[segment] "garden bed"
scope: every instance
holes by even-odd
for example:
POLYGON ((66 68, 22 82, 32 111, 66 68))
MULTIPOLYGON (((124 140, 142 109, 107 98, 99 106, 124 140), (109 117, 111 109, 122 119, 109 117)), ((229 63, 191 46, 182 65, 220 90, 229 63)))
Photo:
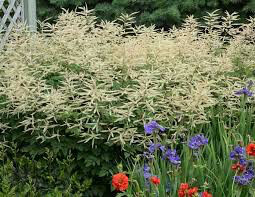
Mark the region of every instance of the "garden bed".
MULTIPOLYGON (((169 180, 175 185, 171 190, 175 196, 181 183, 186 183, 198 188, 201 193, 203 187, 215 196, 229 196, 241 187, 233 183, 234 174, 231 170, 232 162, 228 156, 236 145, 246 146, 254 141, 254 96, 246 93, 253 90, 253 86, 247 82, 254 80, 255 54, 254 19, 250 18, 247 24, 238 25, 236 14, 226 14, 226 18, 219 18, 216 11, 205 18, 205 25, 201 25, 192 16, 187 19, 181 28, 174 28, 167 32, 157 30, 152 27, 134 26, 130 17, 122 16, 122 23, 112 22, 103 22, 96 25, 96 20, 91 11, 84 9, 78 12, 67 12, 62 14, 55 25, 41 23, 41 32, 31 34, 24 28, 14 32, 4 51, 0 55, 0 121, 2 154, 1 155, 2 166, 0 176, 1 185, 6 185, 0 190, 4 195, 15 194, 37 196, 43 195, 110 196, 114 194, 110 192, 111 176, 119 171, 118 164, 122 162, 123 171, 129 175, 130 182, 129 195, 136 195, 132 183, 137 178, 139 170, 135 172, 137 176, 133 179, 131 172, 143 167, 144 160, 140 156, 152 142, 156 138, 144 132, 144 125, 154 120, 166 129, 161 141, 165 147, 176 149, 182 161, 181 176, 175 175, 176 180, 169 180), (199 163, 192 160, 192 153, 186 145, 190 137, 201 133, 208 139, 208 143, 203 149, 199 163), (248 88, 236 96, 236 93, 244 87, 248 88), (132 167, 131 163, 136 163, 137 167, 132 167), (134 161, 138 154, 139 162, 134 161), (190 165, 193 161, 194 168, 190 165)), ((248 192, 254 192, 252 185, 245 187, 248 192)), ((160 190, 165 192, 163 184, 160 184, 160 190)), ((163 173, 159 170, 152 173, 163 173)))

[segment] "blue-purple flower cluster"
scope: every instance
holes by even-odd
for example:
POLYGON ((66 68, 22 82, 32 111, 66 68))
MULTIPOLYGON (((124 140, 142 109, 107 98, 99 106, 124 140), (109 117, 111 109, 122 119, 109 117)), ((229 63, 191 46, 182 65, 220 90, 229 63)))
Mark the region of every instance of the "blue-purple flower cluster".
POLYGON ((148 149, 151 154, 152 154, 158 149, 162 151, 163 152, 165 152, 165 146, 161 145, 162 144, 157 144, 151 143, 148 149))
POLYGON ((249 81, 247 87, 245 87, 235 92, 236 95, 245 95, 249 97, 253 96, 254 93, 251 91, 251 87, 255 84, 254 83, 253 81, 249 81))
POLYGON ((144 172, 144 178, 147 179, 148 179, 152 176, 150 172, 150 167, 146 164, 144 164, 144 170, 143 168, 144 172))
POLYGON ((150 172, 150 167, 146 164, 144 164, 144 166, 143 170, 145 182, 146 188, 149 188, 150 186, 149 179, 152 175, 150 172))
POLYGON ((178 155, 175 149, 174 150, 168 149, 163 156, 163 158, 169 160, 171 164, 176 165, 180 165, 181 163, 180 157, 178 155))
POLYGON ((178 165, 182 163, 181 162, 180 158, 177 153, 175 149, 173 150, 164 148, 166 147, 160 144, 157 144, 151 143, 149 147, 147 152, 144 152, 143 156, 149 160, 153 159, 155 151, 160 150, 162 154, 162 159, 167 160, 172 164, 174 165, 178 165))
POLYGON ((246 163, 246 157, 245 148, 240 146, 236 146, 233 151, 230 152, 230 159, 233 160, 237 161, 238 162, 242 165, 246 165, 247 161, 246 163))
POLYGON ((237 184, 242 185, 246 185, 250 184, 253 179, 255 178, 255 174, 253 166, 253 162, 251 161, 247 161, 246 156, 245 148, 240 146, 236 146, 233 151, 230 152, 230 159, 235 161, 240 164, 240 165, 245 166, 245 170, 242 175, 234 176, 234 180, 237 184))
POLYGON ((246 168, 245 172, 241 175, 239 176, 235 176, 234 179, 235 182, 241 185, 246 185, 250 184, 253 179, 255 178, 255 174, 254 170, 252 166, 252 163, 250 167, 246 167, 246 168))
MULTIPOLYGON (((167 160, 172 164, 174 165, 178 165, 182 163, 181 162, 180 158, 177 153, 176 150, 166 149, 166 147, 165 146, 158 143, 150 143, 148 149, 148 151, 143 154, 148 160, 150 160, 154 158, 154 156, 153 154, 159 149, 162 154, 162 159, 167 160)), ((155 121, 151 121, 151 122, 147 124, 144 126, 146 135, 147 134, 151 134, 157 130, 158 129, 161 131, 165 131, 165 128, 161 126, 155 121)), ((146 169, 148 169, 147 167, 146 169)))
POLYGON ((203 136, 205 135, 201 134, 199 134, 193 137, 189 140, 188 145, 191 149, 196 150, 203 146, 204 145, 208 144, 208 139, 203 136))
MULTIPOLYGON (((178 168, 179 167, 181 163, 181 159, 177 152, 177 150, 172 148, 168 148, 168 147, 161 144, 155 139, 155 141, 150 143, 148 147, 148 150, 143 154, 145 158, 150 162, 147 164, 144 164, 143 169, 143 173, 145 181, 146 189, 149 190, 151 189, 150 185, 150 181, 154 181, 151 179, 154 177, 151 172, 151 170, 148 164, 149 164, 154 163, 150 161, 156 157, 154 156, 160 156, 162 160, 164 160, 168 162, 174 166, 178 168)), ((208 138, 207 138, 202 134, 198 134, 198 135, 191 137, 191 138, 187 143, 190 149, 198 151, 196 150, 200 149, 203 146, 207 144, 208 144, 208 138)), ((165 128, 160 125, 155 121, 148 122, 150 123, 144 125, 145 134, 150 135, 159 132, 164 132, 165 128)), ((168 194, 171 190, 169 177, 166 184, 166 191, 168 194)), ((196 191, 190 190, 190 193, 199 195, 200 194, 196 191)), ((206 194, 210 194, 202 191, 201 196, 206 194)))
POLYGON ((155 121, 154 120, 150 122, 149 123, 144 125, 145 132, 147 135, 151 135, 152 134, 158 130, 161 132, 164 132, 165 130, 165 128, 160 125, 155 121))
POLYGON ((246 87, 243 88, 235 92, 236 95, 245 95, 250 97, 253 96, 253 92, 252 92, 246 87))
MULTIPOLYGON (((146 158, 149 160, 153 159, 155 151, 160 150, 162 154, 162 159, 169 161, 171 164, 175 165, 179 165, 181 164, 181 160, 175 149, 166 149, 166 147, 165 146, 158 143, 150 143, 149 148, 148 146, 148 151, 143 154, 145 158, 146 158)), ((188 145, 191 149, 196 150, 197 150, 208 143, 208 139, 202 134, 198 134, 190 139, 188 143, 188 145)), ((165 131, 165 128, 161 126, 155 121, 151 121, 151 122, 147 124, 144 127, 146 135, 147 134, 151 134, 157 130, 159 129, 161 131, 165 131)))

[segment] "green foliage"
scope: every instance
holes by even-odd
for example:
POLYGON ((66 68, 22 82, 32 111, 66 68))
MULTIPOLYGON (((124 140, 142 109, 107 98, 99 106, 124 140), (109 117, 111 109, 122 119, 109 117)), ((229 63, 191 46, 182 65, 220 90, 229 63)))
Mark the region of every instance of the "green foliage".
POLYGON ((136 21, 139 25, 143 24, 147 25, 156 24, 157 27, 163 27, 168 28, 174 25, 180 25, 183 21, 184 17, 185 19, 187 15, 195 15, 195 17, 200 17, 205 16, 206 12, 218 9, 222 10, 222 14, 226 9, 230 12, 239 12, 242 17, 242 19, 247 18, 248 15, 254 15, 255 11, 255 5, 254 0, 243 1, 233 0, 208 0, 210 1, 202 0, 171 0, 173 1, 165 0, 97 0, 77 0, 73 1, 65 0, 38 0, 38 14, 40 19, 44 19, 50 17, 53 13, 53 19, 56 19, 56 14, 60 13, 60 8, 73 9, 79 6, 84 6, 86 2, 89 8, 94 9, 97 17, 101 20, 113 20, 120 16, 122 13, 126 13, 130 14, 134 12, 139 12, 137 15, 136 21))
POLYGON ((2 166, 0 174, 0 180, 2 186, 0 190, 4 196, 11 196, 12 193, 17 194, 20 196, 42 196, 46 195, 50 196, 54 194, 58 191, 65 195, 86 196, 102 196, 103 194, 107 194, 108 185, 110 180, 111 172, 115 170, 114 164, 119 158, 115 155, 121 155, 114 146, 110 147, 103 144, 97 144, 98 148, 91 149, 91 145, 87 144, 76 144, 77 139, 71 137, 67 138, 59 138, 60 142, 56 140, 50 140, 46 143, 40 144, 33 135, 29 136, 26 135, 14 130, 11 135, 1 135, 6 138, 0 141, 7 140, 15 142, 16 144, 5 143, 8 148, 5 148, 2 154, 2 166))
POLYGON ((49 85, 50 85, 56 88, 57 87, 61 85, 61 80, 62 82, 63 78, 59 73, 49 73, 43 78, 46 80, 46 84, 49 85))
MULTIPOLYGON (((53 153, 49 152, 49 149, 45 149, 45 152, 39 154, 35 157, 31 156, 24 151, 17 150, 18 147, 14 144, 5 143, 1 148, 1 157, 0 180, 1 185, 0 192, 0 196, 16 196, 17 194, 22 197, 29 196, 71 196, 69 195, 77 196, 81 196, 85 192, 87 194, 82 196, 91 196, 91 191, 88 190, 91 188, 92 183, 92 179, 76 175, 78 173, 72 173, 73 169, 73 160, 71 154, 65 159, 58 160, 53 153), (39 155, 41 159, 36 158, 39 155)), ((102 194, 98 193, 99 197, 102 194)))
POLYGON ((37 3, 38 8, 37 11, 38 17, 40 20, 44 20, 50 18, 52 22, 56 21, 58 15, 62 12, 61 8, 69 9, 73 10, 78 7, 83 6, 86 4, 87 5, 91 8, 94 8, 97 4, 111 2, 111 0, 71 0, 73 1, 67 0, 38 0, 37 3))
POLYGON ((248 77, 252 77, 254 75, 253 71, 254 67, 253 65, 245 65, 245 64, 242 58, 238 57, 234 57, 236 58, 233 58, 233 64, 235 65, 235 69, 232 74, 237 77, 242 78, 248 76, 248 77))

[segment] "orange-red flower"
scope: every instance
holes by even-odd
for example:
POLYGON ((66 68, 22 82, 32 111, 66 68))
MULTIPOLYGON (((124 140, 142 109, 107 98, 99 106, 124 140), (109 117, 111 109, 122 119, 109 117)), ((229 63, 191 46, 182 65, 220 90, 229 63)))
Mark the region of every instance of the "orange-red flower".
POLYGON ((193 187, 193 188, 188 189, 188 196, 191 197, 197 193, 198 192, 198 188, 197 187, 193 187))
POLYGON ((189 184, 187 183, 181 183, 180 188, 180 190, 187 190, 189 188, 189 184))
POLYGON ((123 191, 127 189, 128 187, 128 176, 127 178, 126 174, 122 173, 117 173, 119 174, 115 174, 112 178, 112 184, 114 188, 118 191, 123 191))
POLYGON ((206 191, 204 191, 201 196, 202 197, 212 197, 212 194, 211 194, 206 191))
POLYGON ((246 153, 251 156, 255 156, 255 144, 251 144, 253 143, 249 144, 246 148, 246 153))
POLYGON ((178 197, 185 197, 188 189, 189 188, 189 184, 187 183, 182 183, 181 182, 180 187, 178 191, 178 197))
POLYGON ((180 190, 179 188, 178 193, 178 197, 185 197, 185 192, 186 194, 185 190, 180 190))
POLYGON ((178 197, 187 197, 185 196, 191 197, 197 194, 198 190, 198 189, 197 187, 189 188, 189 185, 186 183, 182 183, 180 186, 179 190, 178 191, 178 197))
POLYGON ((231 167, 231 169, 240 173, 244 171, 245 170, 245 166, 240 164, 241 163, 236 163, 238 164, 233 164, 231 167))
POLYGON ((154 176, 153 175, 150 179, 151 182, 156 185, 160 184, 160 179, 158 177, 154 176))

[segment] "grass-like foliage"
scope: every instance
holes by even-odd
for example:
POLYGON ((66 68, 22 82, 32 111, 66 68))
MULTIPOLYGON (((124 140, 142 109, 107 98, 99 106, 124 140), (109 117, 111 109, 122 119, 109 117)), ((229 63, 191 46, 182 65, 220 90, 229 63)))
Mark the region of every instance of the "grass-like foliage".
MULTIPOLYGON (((83 9, 75 12, 64 12, 59 18, 56 24, 41 23, 41 32, 35 33, 29 33, 25 28, 21 28, 14 32, 4 51, 0 52, 0 125, 2 142, 8 145, 11 141, 17 144, 17 150, 20 156, 24 154, 38 161, 45 155, 46 147, 57 158, 67 158, 69 153, 73 155, 75 159, 71 170, 80 172, 77 179, 82 182, 92 177, 92 187, 108 180, 99 178, 109 176, 114 167, 115 161, 119 161, 119 157, 128 156, 146 145, 147 138, 143 132, 143 124, 153 118, 165 126, 168 130, 169 135, 178 132, 187 133, 188 131, 201 128, 213 118, 219 114, 227 120, 231 119, 230 125, 235 125, 239 120, 239 98, 232 93, 244 86, 247 80, 253 77, 255 64, 255 18, 250 18, 247 24, 236 24, 237 14, 227 14, 222 19, 214 12, 207 15, 204 24, 199 24, 192 16, 187 19, 181 28, 174 28, 167 32, 157 30, 153 27, 134 26, 132 16, 122 15, 118 21, 111 22, 103 21, 96 25, 96 18, 90 10, 83 9), (129 151, 123 153, 121 148, 129 151)), ((250 97, 246 105, 251 105, 255 98, 250 97)), ((252 120, 255 113, 251 113, 252 120)), ((101 187, 98 191, 104 191, 101 187)))

